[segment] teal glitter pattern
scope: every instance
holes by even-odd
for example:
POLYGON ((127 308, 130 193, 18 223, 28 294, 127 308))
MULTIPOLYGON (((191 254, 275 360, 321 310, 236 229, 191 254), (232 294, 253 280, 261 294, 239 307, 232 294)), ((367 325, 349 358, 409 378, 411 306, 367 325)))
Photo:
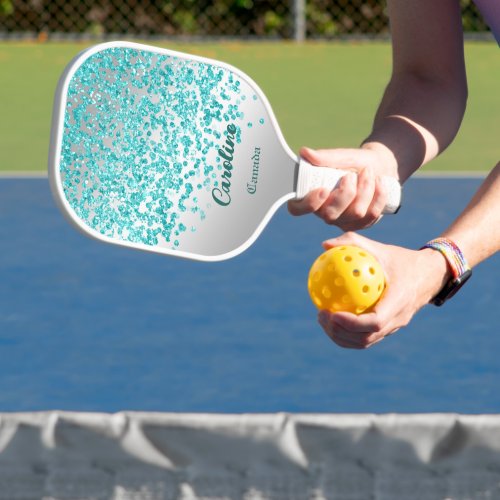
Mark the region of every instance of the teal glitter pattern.
POLYGON ((66 103, 60 169, 65 196, 72 209, 86 225, 106 237, 153 246, 159 245, 174 249, 178 248, 184 234, 195 232, 197 227, 208 215, 210 208, 207 195, 217 184, 216 170, 222 169, 216 152, 225 139, 227 125, 233 123, 236 127, 236 142, 241 143, 241 129, 247 125, 240 107, 242 101, 241 82, 235 74, 224 68, 179 57, 129 48, 108 48, 91 56, 77 69, 69 84, 66 103))

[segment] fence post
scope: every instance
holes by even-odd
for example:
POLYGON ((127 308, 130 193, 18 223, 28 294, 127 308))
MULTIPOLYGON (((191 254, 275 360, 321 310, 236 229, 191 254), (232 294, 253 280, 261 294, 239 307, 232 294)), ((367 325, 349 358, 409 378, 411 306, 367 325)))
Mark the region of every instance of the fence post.
POLYGON ((293 0, 292 14, 293 12, 293 31, 294 29, 293 37, 296 42, 303 42, 306 37, 306 0, 293 0))

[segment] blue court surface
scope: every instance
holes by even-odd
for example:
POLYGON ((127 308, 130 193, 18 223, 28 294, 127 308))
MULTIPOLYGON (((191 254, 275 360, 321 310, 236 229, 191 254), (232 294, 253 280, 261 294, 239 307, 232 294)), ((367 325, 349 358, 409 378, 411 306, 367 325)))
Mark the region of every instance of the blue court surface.
MULTIPOLYGON (((343 350, 331 342, 316 323, 316 311, 307 294, 306 283, 309 267, 322 250, 320 241, 340 233, 313 216, 293 218, 283 206, 251 249, 234 259, 219 263, 193 262, 106 245, 86 238, 69 226, 54 206, 47 179, 4 179, 0 179, 0 411, 64 410, 112 412, 122 410, 202 412, 425 412, 495 413, 500 411, 500 330, 499 326, 500 264, 499 254, 476 268, 470 282, 453 300, 441 308, 425 307, 408 327, 368 351, 343 350)), ((363 233, 380 241, 417 248, 440 233, 463 207, 482 180, 471 178, 416 178, 405 184, 403 206, 397 216, 386 216, 379 225, 363 233)))

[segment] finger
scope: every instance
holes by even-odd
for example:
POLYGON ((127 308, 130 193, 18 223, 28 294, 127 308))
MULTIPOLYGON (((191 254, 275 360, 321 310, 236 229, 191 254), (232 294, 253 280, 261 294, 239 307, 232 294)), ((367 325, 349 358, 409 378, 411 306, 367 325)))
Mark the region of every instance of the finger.
POLYGON ((380 179, 380 177, 376 176, 375 179, 373 197, 370 205, 368 209, 365 217, 366 227, 373 225, 381 219, 383 215, 383 211, 386 205, 387 200, 387 196, 384 188, 380 179))
POLYGON ((367 347, 373 339, 369 339, 370 333, 364 334, 354 333, 346 330, 335 321, 336 313, 331 313, 328 311, 321 311, 318 315, 318 321, 323 328, 326 334, 336 343, 342 347, 361 349, 367 347))
POLYGON ((344 218, 339 218, 336 224, 338 227, 344 231, 354 231, 367 229, 371 227, 381 219, 381 216, 374 219, 366 217, 361 219, 356 219, 349 222, 344 222, 344 218))
POLYGON ((357 175, 351 172, 342 177, 337 186, 330 194, 321 207, 316 213, 328 223, 330 224, 334 224, 352 202, 356 196, 357 188, 357 175))
POLYGON ((368 240, 367 238, 352 231, 348 231, 337 237, 326 240, 322 243, 323 247, 326 249, 332 248, 336 246, 349 245, 357 245, 366 249, 369 250, 371 240, 368 240))
POLYGON ((365 229, 375 225, 383 216, 384 209, 387 201, 387 196, 379 176, 374 176, 373 193, 371 202, 366 211, 365 216, 354 221, 350 224, 343 224, 342 228, 345 230, 365 229))
POLYGON ((341 347, 345 348, 356 349, 361 349, 363 348, 360 344, 357 339, 347 336, 342 333, 327 326, 327 327, 323 326, 323 329, 328 337, 335 343, 341 347))
POLYGON ((369 335, 378 333, 382 331, 385 325, 383 320, 377 313, 373 312, 357 315, 347 312, 339 312, 335 314, 335 319, 334 321, 338 328, 348 332, 360 335, 369 335))
MULTIPOLYGON (((353 174, 351 176, 340 182, 338 187, 330 193, 330 198, 326 199, 326 191, 321 191, 320 199, 316 196, 307 196, 301 200, 293 200, 288 203, 289 212, 293 215, 303 215, 308 213, 315 212, 328 223, 334 224, 339 215, 343 213, 355 197, 356 189, 353 174), (319 201, 323 201, 322 205, 319 201)), ((361 169, 358 160, 360 156, 359 150, 353 149, 315 150, 304 147, 300 151, 300 156, 314 165, 325 166, 329 166, 337 168, 351 168, 357 171, 361 169)), ((367 183, 366 175, 357 182, 367 183)), ((366 210, 369 205, 367 202, 366 210)))
POLYGON ((357 182, 356 195, 351 203, 337 219, 336 224, 345 231, 361 229, 368 227, 375 223, 380 214, 373 216, 369 211, 374 199, 376 188, 376 178, 371 168, 364 168, 357 174, 357 182))
POLYGON ((384 336, 380 334, 358 334, 346 331, 341 328, 334 329, 324 329, 327 334, 334 342, 343 347, 358 349, 366 349, 383 340, 384 336))
POLYGON ((377 332, 350 332, 337 324, 332 326, 330 331, 332 339, 334 337, 339 340, 352 346, 354 346, 358 349, 366 349, 380 342, 388 335, 390 335, 398 329, 396 329, 389 333, 377 332))
POLYGON ((327 166, 335 168, 341 168, 352 169, 357 171, 366 166, 368 156, 367 152, 357 149, 342 148, 330 149, 319 149, 315 150, 307 147, 302 147, 299 152, 300 156, 312 164, 319 166, 327 166))
POLYGON ((326 188, 321 188, 312 191, 306 195, 303 199, 299 200, 290 200, 288 203, 288 209, 290 214, 296 216, 304 215, 309 213, 316 212, 325 202, 328 198, 330 194, 330 190, 326 188))
MULTIPOLYGON (((343 347, 359 349, 366 349, 380 342, 387 336, 391 335, 400 329, 399 327, 389 326, 387 330, 384 329, 373 331, 370 326, 359 326, 363 324, 363 316, 367 316, 368 314, 358 316, 351 313, 331 313, 328 311, 321 311, 318 316, 318 320, 325 332, 334 342, 343 347), (352 323, 347 323, 342 320, 343 317, 355 320, 359 320, 358 329, 347 329, 352 327, 352 323), (362 328, 370 328, 366 331, 361 331, 362 328)), ((365 323, 372 326, 372 320, 370 319, 365 323)))
POLYGON ((376 185, 375 176, 372 169, 364 168, 357 174, 357 192, 354 200, 344 213, 344 217, 348 219, 350 217, 357 220, 363 219, 366 215, 369 208, 373 200, 376 185))
POLYGON ((364 249, 375 257, 381 263, 385 275, 385 270, 389 265, 385 262, 387 250, 386 249, 387 245, 382 244, 358 233, 353 231, 347 231, 340 236, 323 241, 322 245, 325 250, 338 246, 349 245, 357 246, 364 249))
POLYGON ((360 350, 364 348, 354 343, 346 341, 332 336, 327 333, 327 334, 332 341, 339 346, 343 348, 349 349, 353 349, 360 350))
POLYGON ((357 315, 346 312, 336 312, 334 320, 338 330, 343 330, 358 335, 364 336, 369 343, 396 331, 402 326, 402 318, 398 314, 394 312, 394 303, 398 304, 398 300, 388 294, 384 293, 372 312, 357 315))

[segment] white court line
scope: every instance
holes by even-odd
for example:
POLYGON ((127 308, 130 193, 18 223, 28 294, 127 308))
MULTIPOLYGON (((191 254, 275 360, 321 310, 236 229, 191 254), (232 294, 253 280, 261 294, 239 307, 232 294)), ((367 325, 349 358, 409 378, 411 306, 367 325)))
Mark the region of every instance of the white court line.
POLYGON ((46 171, 0 171, 0 179, 34 179, 47 178, 48 175, 46 171))
POLYGON ((420 172, 417 172, 411 177, 416 178, 421 178, 425 179, 430 178, 434 179, 465 178, 484 178, 488 175, 489 171, 424 171, 420 172))

